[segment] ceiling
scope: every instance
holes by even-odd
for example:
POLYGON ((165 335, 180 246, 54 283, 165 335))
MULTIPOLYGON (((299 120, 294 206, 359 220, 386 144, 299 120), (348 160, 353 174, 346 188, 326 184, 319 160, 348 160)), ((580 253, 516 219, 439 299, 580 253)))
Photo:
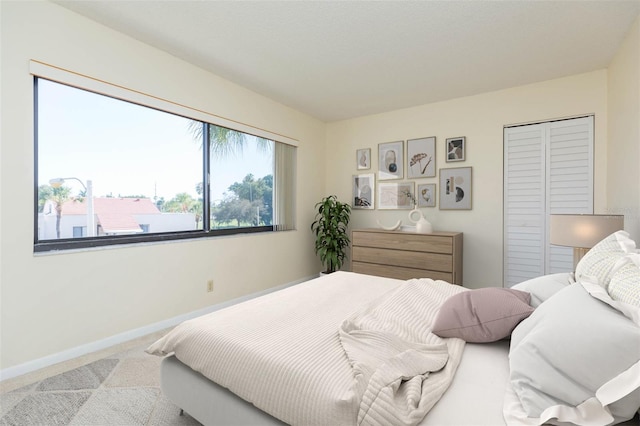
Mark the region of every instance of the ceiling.
POLYGON ((164 1, 81 1, 53 0, 60 5, 252 90, 324 121, 335 121, 476 94, 606 68, 640 11, 640 0, 560 1, 164 1))

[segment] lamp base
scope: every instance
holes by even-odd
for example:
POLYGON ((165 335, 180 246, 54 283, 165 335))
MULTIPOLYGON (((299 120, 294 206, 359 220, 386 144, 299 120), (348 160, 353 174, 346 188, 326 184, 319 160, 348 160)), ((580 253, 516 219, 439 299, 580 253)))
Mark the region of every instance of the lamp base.
POLYGON ((573 257, 574 263, 573 268, 575 272, 577 265, 582 258, 589 250, 589 248, 579 248, 575 247, 573 250, 573 257))

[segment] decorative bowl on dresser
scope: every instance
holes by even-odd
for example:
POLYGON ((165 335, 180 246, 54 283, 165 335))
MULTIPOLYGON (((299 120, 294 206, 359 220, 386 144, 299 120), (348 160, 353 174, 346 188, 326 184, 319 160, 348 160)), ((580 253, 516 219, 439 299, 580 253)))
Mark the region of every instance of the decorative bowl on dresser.
POLYGON ((390 231, 379 229, 357 229, 352 231, 351 268, 353 272, 399 279, 424 278, 447 281, 454 284, 462 285, 462 272, 463 234, 454 232, 434 232, 430 234, 420 234, 412 232, 390 231))

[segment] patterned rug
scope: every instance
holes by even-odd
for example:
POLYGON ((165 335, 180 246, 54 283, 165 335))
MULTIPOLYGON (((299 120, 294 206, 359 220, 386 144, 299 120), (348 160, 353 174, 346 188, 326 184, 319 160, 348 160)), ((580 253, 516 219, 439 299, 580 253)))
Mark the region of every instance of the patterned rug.
POLYGON ((0 425, 32 426, 77 425, 116 425, 121 426, 136 425, 197 426, 201 424, 186 413, 180 417, 180 409, 165 398, 160 389, 159 378, 159 369, 161 358, 145 354, 144 349, 149 345, 145 345, 105 358, 66 372, 0 395, 0 425))

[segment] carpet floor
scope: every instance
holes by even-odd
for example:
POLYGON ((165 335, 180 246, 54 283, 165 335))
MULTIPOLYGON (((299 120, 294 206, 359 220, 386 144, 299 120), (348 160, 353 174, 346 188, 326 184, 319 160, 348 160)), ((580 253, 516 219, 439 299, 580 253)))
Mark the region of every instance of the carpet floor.
POLYGON ((201 424, 186 413, 181 416, 180 409, 171 403, 160 391, 159 370, 161 358, 147 354, 143 351, 149 345, 145 344, 138 347, 125 351, 11 391, 0 394, 0 425, 30 426, 79 425, 110 425, 125 426, 134 425, 157 426, 198 426, 201 424))

